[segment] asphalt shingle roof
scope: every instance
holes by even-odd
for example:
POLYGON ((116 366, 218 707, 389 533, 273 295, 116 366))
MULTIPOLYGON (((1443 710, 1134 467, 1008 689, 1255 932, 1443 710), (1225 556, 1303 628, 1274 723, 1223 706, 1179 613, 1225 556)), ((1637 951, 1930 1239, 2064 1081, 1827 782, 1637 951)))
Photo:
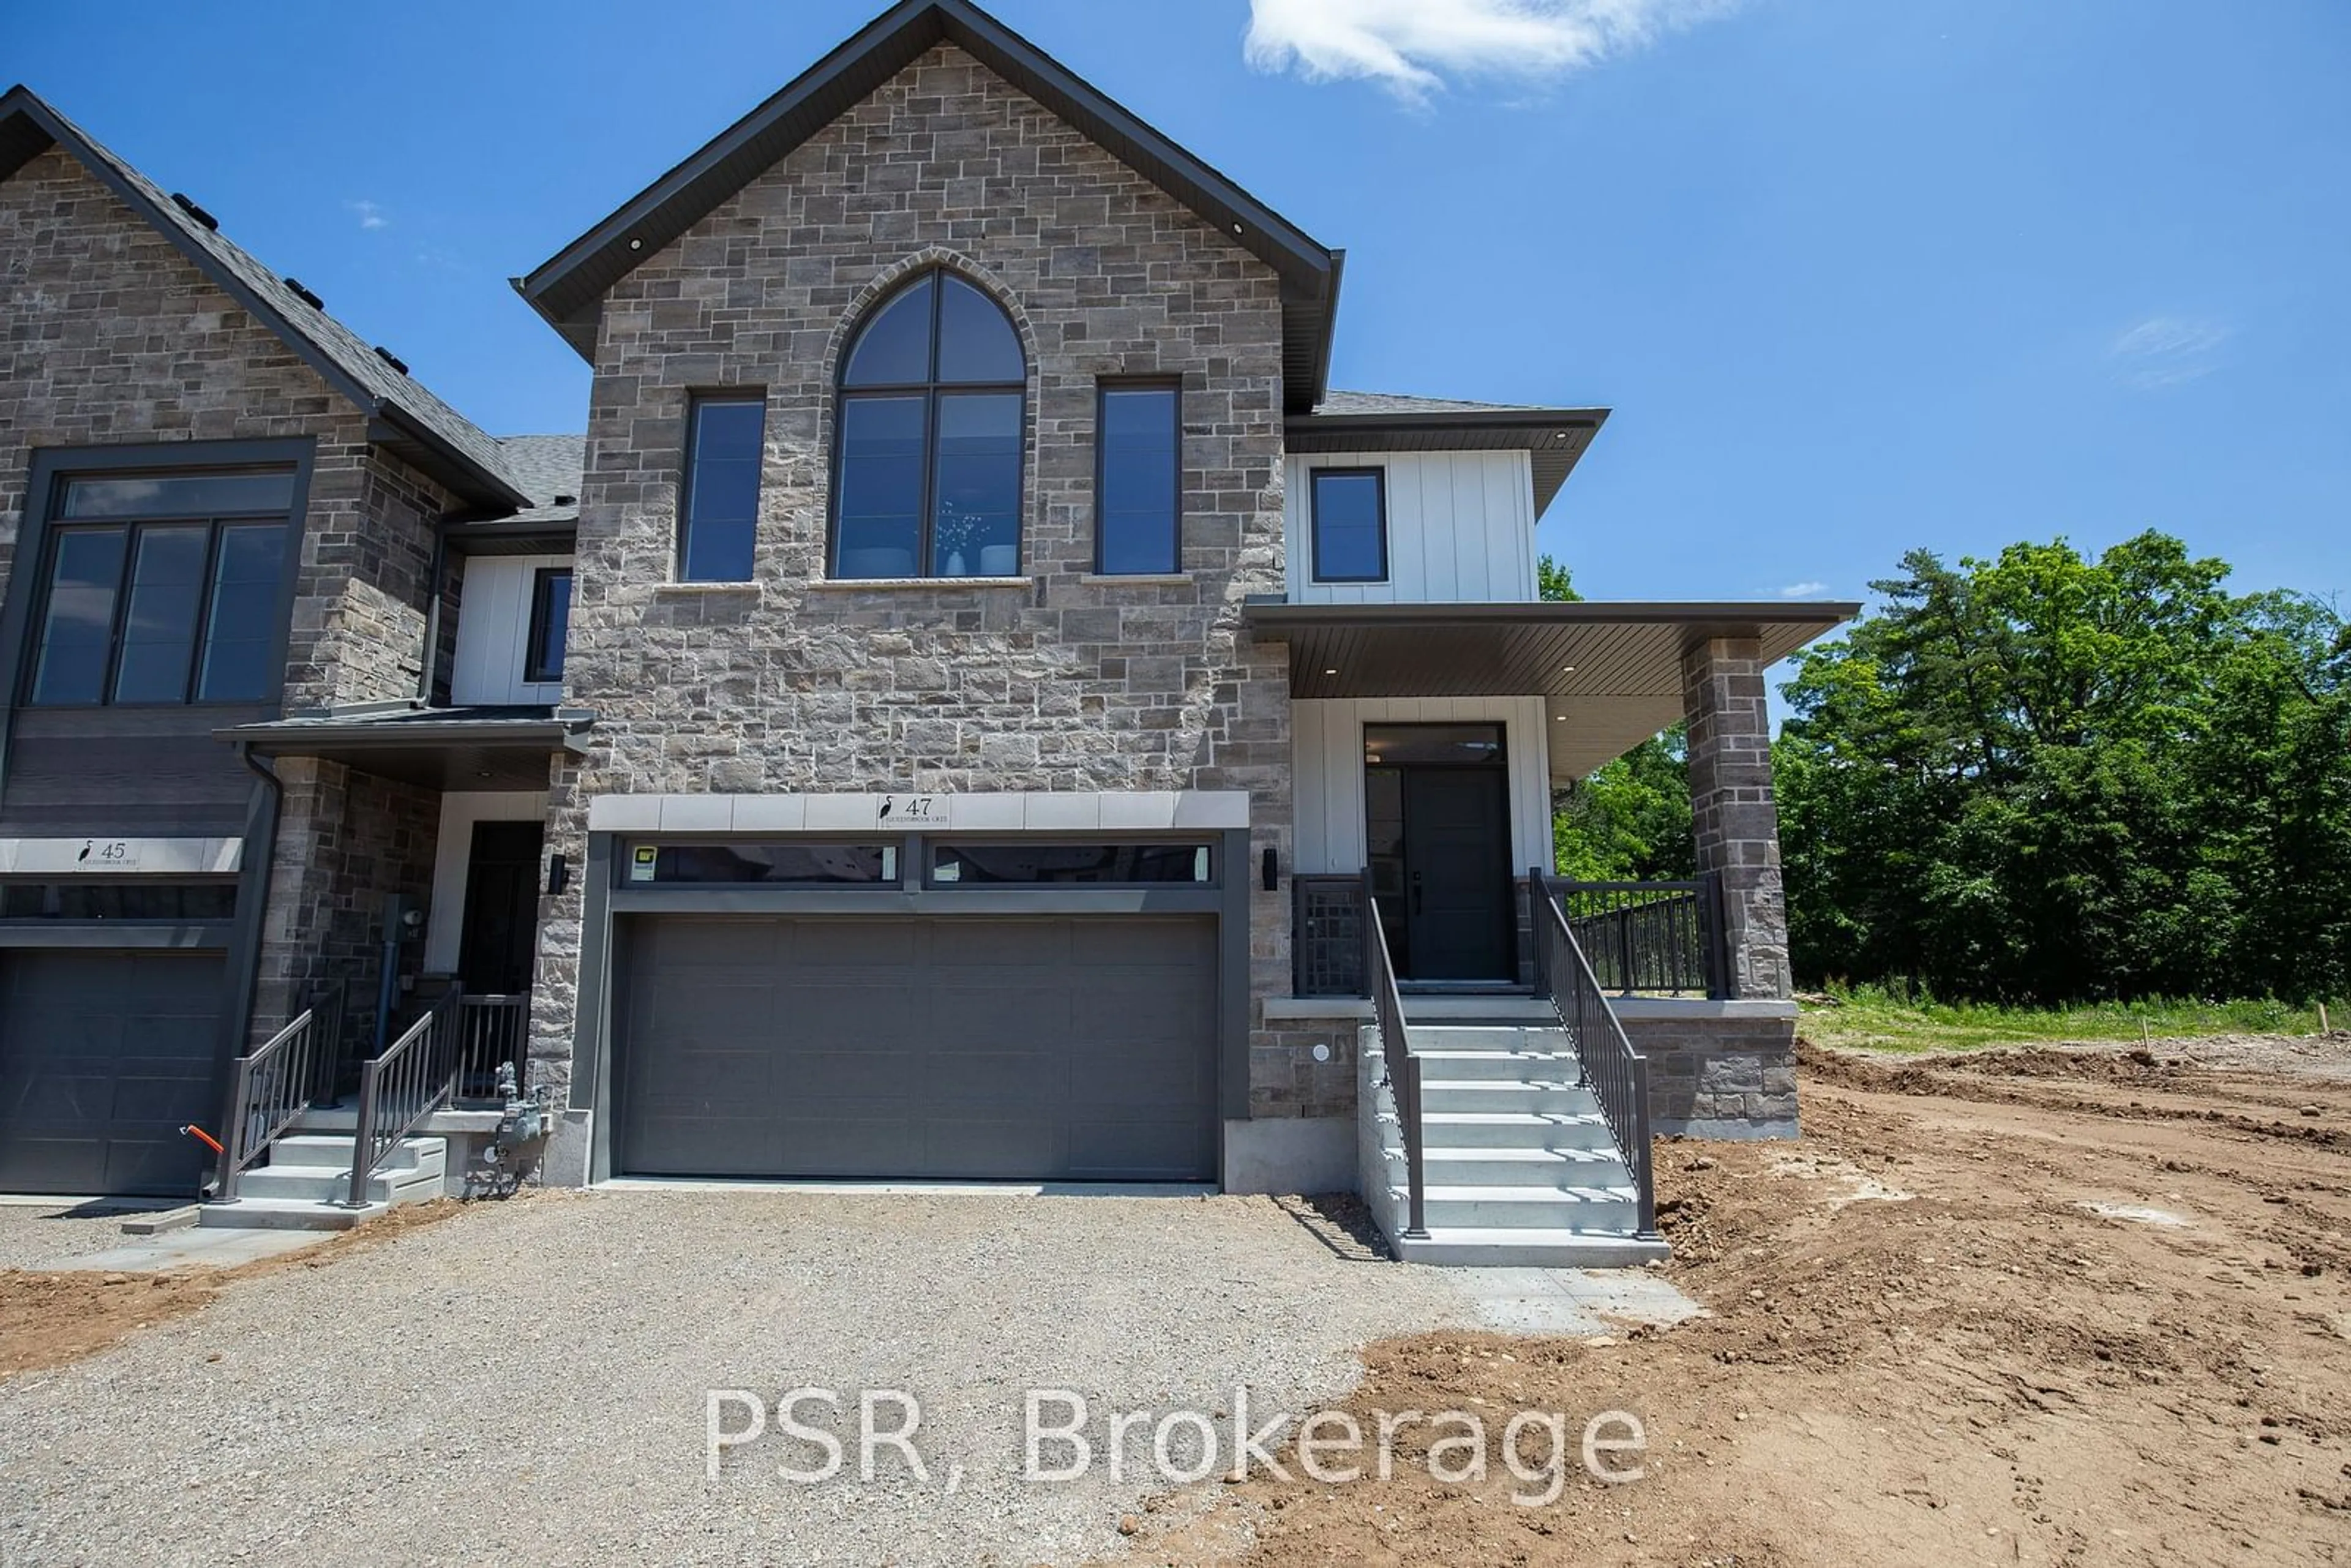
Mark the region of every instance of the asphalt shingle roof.
POLYGON ((537 508, 575 509, 585 467, 585 434, 509 435, 496 439, 510 476, 537 508))
POLYGON ((1423 397, 1403 394, 1332 390, 1311 411, 1313 416, 1379 414, 1394 415, 1534 412, 1540 405, 1506 404, 1423 397))

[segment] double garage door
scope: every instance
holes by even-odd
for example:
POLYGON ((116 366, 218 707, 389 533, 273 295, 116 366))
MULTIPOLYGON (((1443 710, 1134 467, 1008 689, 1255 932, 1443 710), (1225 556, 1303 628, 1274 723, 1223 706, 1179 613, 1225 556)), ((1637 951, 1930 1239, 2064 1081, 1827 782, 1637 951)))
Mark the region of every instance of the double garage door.
POLYGON ((0 949, 0 1192, 193 1196, 206 1166, 203 1146, 179 1131, 188 1123, 209 1125, 215 1120, 217 1021, 225 980, 220 956, 155 952, 0 949))
POLYGON ((1217 925, 1208 917, 738 918, 662 915, 629 918, 621 925, 616 1168, 628 1174, 720 1176, 1207 1181, 1216 1173, 1217 925))

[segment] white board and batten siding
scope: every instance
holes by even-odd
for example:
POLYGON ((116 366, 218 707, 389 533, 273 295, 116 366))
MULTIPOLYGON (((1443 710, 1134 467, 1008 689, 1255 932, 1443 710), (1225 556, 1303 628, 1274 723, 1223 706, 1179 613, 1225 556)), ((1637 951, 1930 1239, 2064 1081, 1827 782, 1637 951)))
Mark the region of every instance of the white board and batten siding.
POLYGON ((1285 498, 1289 599, 1301 603, 1522 602, 1539 599, 1531 459, 1525 452, 1461 452, 1292 455, 1286 461, 1285 498), (1384 469, 1389 574, 1385 582, 1316 583, 1312 578, 1311 473, 1317 468, 1384 469))
POLYGON ((1295 869, 1301 874, 1354 873, 1363 870, 1366 855, 1364 728, 1369 723, 1500 723, 1505 727, 1513 873, 1521 875, 1529 866, 1552 864, 1545 701, 1539 697, 1376 698, 1296 701, 1292 706, 1293 794, 1296 821, 1295 869))
POLYGON ((531 683, 524 679, 534 588, 539 569, 572 567, 572 558, 567 555, 472 557, 465 563, 455 657, 451 675, 453 702, 457 705, 552 705, 563 700, 560 682, 531 683))

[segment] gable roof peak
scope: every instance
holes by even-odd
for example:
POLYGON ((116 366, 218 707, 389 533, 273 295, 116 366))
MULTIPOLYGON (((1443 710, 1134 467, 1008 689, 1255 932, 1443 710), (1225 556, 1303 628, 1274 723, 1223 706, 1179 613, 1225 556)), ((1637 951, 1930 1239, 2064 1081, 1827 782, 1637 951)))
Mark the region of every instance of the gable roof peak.
POLYGON ((586 359, 592 359, 602 299, 619 279, 936 45, 952 45, 1032 99, 1274 269, 1282 282, 1284 381, 1291 413, 1311 409, 1324 387, 1343 254, 1323 246, 1225 175, 1185 150, 969 0, 902 0, 513 286, 586 359))

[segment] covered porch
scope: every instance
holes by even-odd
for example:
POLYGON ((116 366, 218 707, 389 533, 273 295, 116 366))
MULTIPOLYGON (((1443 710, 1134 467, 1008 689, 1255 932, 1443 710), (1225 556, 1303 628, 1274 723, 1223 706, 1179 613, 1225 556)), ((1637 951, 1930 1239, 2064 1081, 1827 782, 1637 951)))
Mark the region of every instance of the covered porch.
POLYGON ((1791 988, 1763 672, 1858 612, 1853 603, 1545 602, 1372 605, 1263 603, 1249 608, 1252 632, 1289 647, 1296 832, 1291 882, 1292 995, 1266 1001, 1268 1023, 1301 1027, 1370 1017, 1364 921, 1376 918, 1407 1006, 1492 1014, 1532 991, 1538 975, 1536 899, 1555 901, 1635 1047, 1651 1057, 1656 1130, 1757 1136, 1793 1131, 1791 988), (1551 830, 1552 789, 1583 777, 1677 722, 1687 722, 1696 875, 1684 883, 1593 884, 1555 880, 1551 830))
POLYGON ((579 752, 590 716, 543 706, 435 707, 402 703, 340 708, 218 732, 275 773, 281 793, 268 925, 259 958, 256 1039, 308 1010, 319 1028, 316 1097, 319 1104, 349 1103, 364 1065, 431 1016, 455 1073, 452 1097, 459 1103, 496 1104, 496 1068, 525 1061, 540 898, 550 879, 570 874, 546 859, 542 837, 550 778, 579 752))

